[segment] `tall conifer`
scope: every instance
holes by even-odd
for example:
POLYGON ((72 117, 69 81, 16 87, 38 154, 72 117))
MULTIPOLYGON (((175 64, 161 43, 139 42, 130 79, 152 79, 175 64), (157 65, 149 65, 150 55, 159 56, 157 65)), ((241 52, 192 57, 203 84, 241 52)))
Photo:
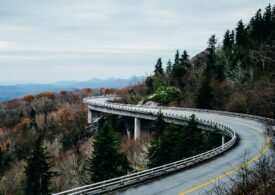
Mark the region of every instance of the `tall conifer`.
POLYGON ((95 138, 94 145, 94 149, 92 153, 91 157, 88 162, 89 166, 90 176, 92 182, 97 182, 113 178, 127 174, 128 171, 131 170, 126 154, 118 152, 119 142, 117 138, 111 125, 107 123, 102 129, 101 128, 95 138))
POLYGON ((50 171, 51 166, 52 167, 50 163, 48 162, 50 158, 49 154, 43 146, 43 137, 39 136, 34 145, 30 156, 27 160, 27 165, 25 168, 25 172, 27 180, 26 182, 25 193, 27 195, 43 195, 50 194, 51 190, 49 188, 51 180, 51 179, 54 175, 54 172, 50 171))

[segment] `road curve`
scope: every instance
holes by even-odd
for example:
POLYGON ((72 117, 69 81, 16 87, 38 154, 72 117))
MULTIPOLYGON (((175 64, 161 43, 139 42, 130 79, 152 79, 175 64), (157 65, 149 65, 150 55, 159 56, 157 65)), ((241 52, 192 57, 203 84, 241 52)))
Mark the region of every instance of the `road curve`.
MULTIPOLYGON (((213 121, 227 126, 234 130, 238 135, 240 139, 238 146, 229 151, 225 152, 222 156, 216 158, 197 166, 192 167, 186 170, 145 183, 114 192, 114 194, 140 195, 141 194, 204 194, 207 190, 211 190, 214 184, 219 180, 225 182, 229 182, 228 174, 233 178, 243 161, 242 157, 246 151, 248 161, 246 165, 251 164, 264 154, 269 151, 270 145, 270 138, 264 134, 266 128, 264 124, 258 121, 234 116, 227 116, 220 113, 206 113, 194 110, 177 110, 167 107, 161 107, 162 114, 169 114, 190 116, 194 113, 198 119, 213 121)), ((91 98, 84 101, 89 104, 104 104, 109 98, 91 98)), ((150 108, 143 106, 136 106, 136 111, 147 109, 151 110, 152 112, 157 111, 161 108, 160 107, 150 108)), ((129 105, 121 104, 121 109, 128 110, 129 105)))

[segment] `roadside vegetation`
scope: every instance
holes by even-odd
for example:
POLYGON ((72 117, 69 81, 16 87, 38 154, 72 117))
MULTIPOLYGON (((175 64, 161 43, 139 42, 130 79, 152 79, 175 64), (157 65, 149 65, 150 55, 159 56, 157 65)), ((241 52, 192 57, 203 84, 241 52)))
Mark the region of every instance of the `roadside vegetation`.
POLYGON ((93 145, 93 151, 90 159, 89 160, 89 168, 90 178, 91 182, 99 182, 105 180, 114 178, 119 176, 126 175, 131 169, 130 164, 125 153, 118 152, 118 148, 120 144, 119 140, 115 134, 111 124, 105 123, 103 128, 99 130, 98 134, 95 137, 95 141, 93 145))
POLYGON ((247 156, 248 154, 246 151, 243 156, 240 157, 241 160, 240 165, 242 170, 238 171, 236 176, 227 176, 231 182, 229 185, 222 182, 218 182, 211 191, 205 193, 211 195, 213 194, 226 195, 240 195, 244 194, 251 195, 273 195, 275 192, 275 170, 274 159, 270 156, 264 156, 259 159, 255 164, 248 166, 243 166, 243 164, 247 162, 248 158, 247 156))
POLYGON ((169 163, 193 156, 197 154, 202 153, 209 150, 221 145, 221 135, 218 134, 219 132, 217 128, 216 131, 210 132, 203 131, 198 128, 198 122, 194 114, 191 116, 186 126, 182 126, 173 124, 166 124, 163 120, 163 116, 161 112, 160 112, 156 121, 154 122, 153 127, 156 130, 153 134, 153 140, 149 148, 148 157, 148 167, 151 168, 169 163))

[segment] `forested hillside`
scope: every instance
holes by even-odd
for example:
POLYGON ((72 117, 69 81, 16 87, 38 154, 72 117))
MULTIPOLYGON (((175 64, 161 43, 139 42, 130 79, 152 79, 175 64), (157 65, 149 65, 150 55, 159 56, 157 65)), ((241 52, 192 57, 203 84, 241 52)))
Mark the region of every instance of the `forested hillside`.
POLYGON ((151 100, 161 104, 177 106, 202 108, 209 109, 225 110, 243 113, 247 113, 275 118, 275 6, 268 5, 264 10, 259 9, 248 24, 244 24, 242 20, 238 22, 235 29, 226 31, 222 40, 218 41, 217 37, 213 35, 209 38, 207 48, 202 52, 191 58, 186 50, 181 53, 178 49, 173 60, 169 60, 165 69, 160 57, 157 61, 154 73, 146 79, 143 84, 125 89, 121 93, 125 102, 131 103, 144 102, 151 100))
POLYGON ((202 133, 197 127, 197 121, 194 115, 188 126, 184 127, 177 125, 168 125, 163 121, 161 113, 159 119, 149 127, 152 122, 148 123, 150 133, 145 134, 141 140, 137 142, 129 138, 126 133, 127 129, 133 129, 133 118, 105 114, 99 122, 99 129, 96 134, 87 126, 87 106, 81 102, 84 97, 103 94, 114 94, 118 90, 105 88, 98 91, 89 89, 77 91, 55 93, 49 92, 26 96, 21 99, 15 99, 0 104, 0 194, 49 194, 53 191, 56 192, 91 183, 115 177, 181 159, 210 149, 220 144, 220 136, 214 133, 206 132, 202 133), (175 146, 167 147, 172 139, 175 146), (170 153, 170 157, 165 159, 166 152, 170 153), (184 139, 190 136, 194 139, 184 139), (155 131, 163 128, 162 132, 155 131), (186 147, 194 144, 195 147, 186 147))
MULTIPOLYGON (((39 189, 37 183, 37 177, 44 166, 49 168, 41 172, 45 175, 48 172, 48 177, 41 177, 45 179, 44 188, 50 185, 50 189, 57 191, 81 184, 84 182, 86 175, 80 173, 84 168, 84 162, 90 154, 92 142, 90 132, 85 130, 87 125, 87 108, 82 102, 82 98, 100 93, 108 93, 109 89, 103 89, 99 91, 93 91, 90 89, 83 89, 85 90, 69 92, 65 91, 58 93, 47 92, 36 95, 30 95, 20 99, 15 99, 0 104, 0 194, 31 194, 37 193, 33 188, 39 189), (53 174, 55 177, 51 180, 53 174), (30 188, 26 189, 27 185, 30 188)), ((40 194, 48 194, 48 189, 40 189, 40 194)))
MULTIPOLYGON (((220 136, 217 128, 214 132, 204 132, 199 129, 197 119, 193 114, 185 126, 174 125, 165 123, 161 112, 159 112, 157 120, 148 122, 149 129, 146 138, 135 142, 125 131, 133 130, 133 118, 102 114, 102 118, 99 122, 99 129, 95 135, 87 126, 87 106, 82 103, 83 98, 94 95, 111 94, 116 94, 121 97, 120 101, 133 104, 154 104, 222 110, 253 114, 273 118, 275 117, 275 6, 268 5, 264 10, 258 10, 247 24, 239 21, 235 29, 226 30, 223 38, 219 42, 215 35, 211 35, 205 50, 191 58, 186 50, 182 51, 177 50, 175 56, 164 65, 161 58, 157 59, 154 72, 139 84, 129 86, 120 90, 104 88, 99 90, 86 89, 74 91, 63 91, 59 93, 48 92, 0 103, 0 194, 47 194, 68 189, 156 166, 182 159, 205 151, 220 145, 220 136)), ((251 189, 255 189, 255 185, 251 189)))

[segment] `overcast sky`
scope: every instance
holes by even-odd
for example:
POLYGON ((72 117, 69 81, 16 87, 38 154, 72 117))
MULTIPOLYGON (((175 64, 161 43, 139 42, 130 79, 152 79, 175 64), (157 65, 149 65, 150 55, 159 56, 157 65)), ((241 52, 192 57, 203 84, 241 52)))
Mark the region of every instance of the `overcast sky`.
POLYGON ((243 19, 246 23, 259 8, 264 8, 273 1, 266 0, 143 0, 10 0, 0 0, 0 84, 42 82, 51 82, 69 80, 85 80, 95 77, 99 78, 140 76, 150 74, 158 57, 162 57, 165 64, 169 58, 173 58, 176 49, 186 49, 191 56, 203 50, 210 35, 215 33, 221 41, 226 29, 234 29, 238 20, 243 19))

